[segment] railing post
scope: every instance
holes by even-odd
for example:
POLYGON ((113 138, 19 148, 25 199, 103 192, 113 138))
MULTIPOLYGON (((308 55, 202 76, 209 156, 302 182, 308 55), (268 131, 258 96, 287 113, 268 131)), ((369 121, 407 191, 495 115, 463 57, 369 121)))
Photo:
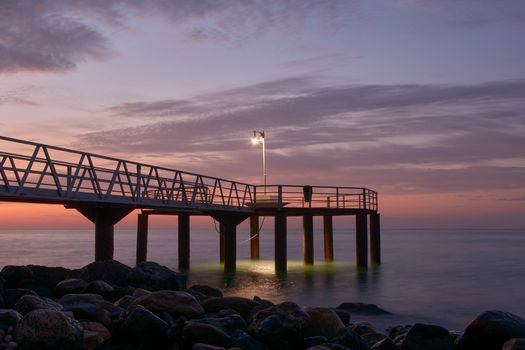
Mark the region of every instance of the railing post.
POLYGON ((336 207, 339 208, 339 187, 336 187, 336 207))
POLYGON ((256 198, 257 198, 256 194, 257 190, 257 186, 253 186, 253 202, 252 204, 253 208, 256 208, 256 198))
POLYGON ((282 209, 283 198, 282 197, 282 185, 278 185, 278 209, 282 209))
POLYGON ((363 189, 363 209, 367 209, 366 193, 366 189, 363 189))

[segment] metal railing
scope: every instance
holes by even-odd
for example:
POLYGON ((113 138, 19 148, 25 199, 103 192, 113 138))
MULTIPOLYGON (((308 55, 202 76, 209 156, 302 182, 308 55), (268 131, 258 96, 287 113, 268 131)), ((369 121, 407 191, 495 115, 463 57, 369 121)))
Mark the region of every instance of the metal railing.
POLYGON ((366 188, 354 187, 310 186, 312 198, 306 198, 303 186, 287 185, 254 186, 249 184, 136 162, 58 147, 0 136, 0 200, 11 200, 73 204, 77 202, 86 202, 131 205, 138 208, 178 208, 219 210, 229 210, 247 212, 262 208, 313 208, 362 209, 378 211, 377 192, 366 188), (10 152, 2 151, 9 148, 10 152))
POLYGON ((378 209, 378 196, 377 192, 366 188, 356 187, 314 186, 284 185, 269 185, 267 186, 255 186, 254 190, 257 208, 320 208, 347 209, 365 209, 375 211, 378 209))

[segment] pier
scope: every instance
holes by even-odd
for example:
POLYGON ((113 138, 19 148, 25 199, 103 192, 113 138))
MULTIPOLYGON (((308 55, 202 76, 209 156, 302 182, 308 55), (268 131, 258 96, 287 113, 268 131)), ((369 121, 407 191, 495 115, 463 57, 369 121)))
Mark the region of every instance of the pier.
POLYGON ((179 269, 186 270, 190 267, 191 216, 210 216, 219 223, 219 236, 217 248, 225 270, 234 271, 236 267, 237 247, 237 226, 245 220, 250 221, 250 256, 252 260, 259 260, 259 223, 261 217, 274 217, 274 254, 276 272, 287 271, 287 217, 302 216, 303 228, 303 258, 305 264, 314 264, 314 217, 322 217, 323 223, 324 260, 330 262, 334 260, 333 216, 354 216, 356 225, 355 255, 357 268, 367 268, 370 260, 372 265, 381 264, 380 216, 378 209, 378 193, 370 189, 361 187, 284 185, 255 185, 79 151, 0 136, 0 201, 7 201, 64 205, 68 209, 76 210, 94 225, 95 237, 94 260, 107 260, 113 258, 114 225, 135 210, 140 210, 137 219, 136 259, 138 263, 147 260, 148 225, 150 215, 174 215, 178 217, 178 249, 179 269))

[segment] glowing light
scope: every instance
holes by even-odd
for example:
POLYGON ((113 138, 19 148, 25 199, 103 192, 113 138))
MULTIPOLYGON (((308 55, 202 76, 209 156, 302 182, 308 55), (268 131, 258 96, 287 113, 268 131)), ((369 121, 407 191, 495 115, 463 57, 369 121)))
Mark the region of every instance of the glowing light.
POLYGON ((251 141, 252 145, 256 145, 260 143, 262 142, 260 141, 262 141, 260 137, 255 137, 251 138, 251 141))

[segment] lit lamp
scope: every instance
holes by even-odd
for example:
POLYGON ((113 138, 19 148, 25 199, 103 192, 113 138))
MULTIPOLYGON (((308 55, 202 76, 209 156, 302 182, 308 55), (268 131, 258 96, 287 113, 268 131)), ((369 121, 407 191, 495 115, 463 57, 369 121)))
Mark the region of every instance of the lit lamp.
POLYGON ((263 169, 264 189, 264 193, 266 196, 266 180, 267 176, 266 167, 266 158, 265 137, 265 132, 263 131, 257 131, 253 130, 253 136, 251 140, 252 145, 255 145, 262 144, 262 151, 263 169))

